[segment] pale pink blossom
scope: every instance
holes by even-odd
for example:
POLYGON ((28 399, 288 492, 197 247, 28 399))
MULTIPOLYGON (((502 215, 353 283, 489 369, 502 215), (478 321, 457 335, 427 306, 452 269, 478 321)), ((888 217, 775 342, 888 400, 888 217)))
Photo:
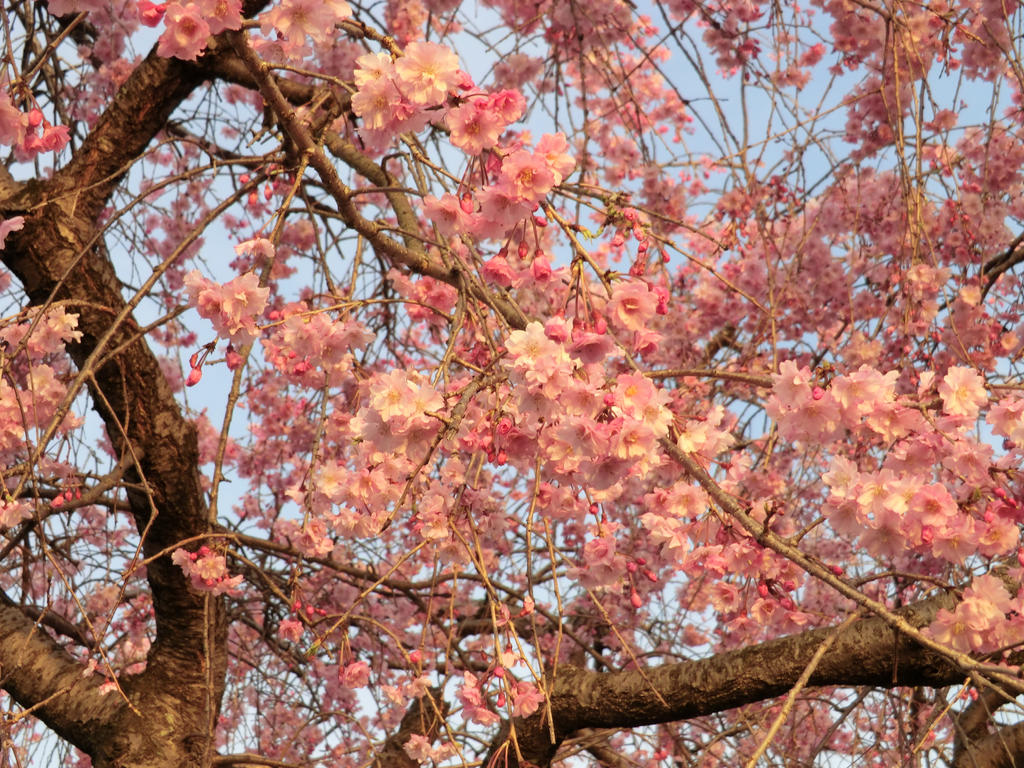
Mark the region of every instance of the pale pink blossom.
POLYGON ((672 421, 672 415, 667 406, 669 402, 669 392, 655 386, 651 379, 639 373, 631 373, 618 376, 613 394, 614 403, 617 411, 648 426, 655 437, 660 438, 667 434, 672 421))
POLYGON ((239 343, 247 343, 253 340, 257 332, 255 318, 263 312, 269 295, 269 288, 260 287, 258 277, 253 273, 248 273, 223 284, 218 284, 203 278, 196 269, 185 276, 185 286, 189 293, 190 301, 196 308, 201 316, 211 321, 218 333, 239 343))
POLYGON ((25 123, 23 119, 23 114, 14 104, 8 92, 5 90, 0 92, 0 144, 15 146, 21 143, 25 135, 25 123))
POLYGON ((524 150, 516 150, 503 160, 499 180, 499 186, 504 186, 513 198, 533 205, 544 198, 556 183, 554 173, 540 157, 524 150))
POLYGON ((934 556, 958 564, 963 563, 966 558, 976 553, 978 541, 978 532, 974 519, 965 515, 956 515, 945 522, 939 529, 935 531, 932 543, 932 552, 934 556))
POLYGON ((459 81, 458 59, 454 52, 447 46, 435 43, 418 41, 407 44, 404 54, 395 61, 395 69, 403 95, 415 104, 426 106, 437 105, 444 101, 448 92, 456 87, 459 81))
POLYGON ((394 61, 388 54, 381 52, 363 54, 356 59, 356 66, 354 72, 354 81, 358 90, 369 83, 383 79, 393 79, 395 75, 394 61))
POLYGON ((430 741, 424 736, 420 734, 412 734, 405 744, 403 748, 406 754, 415 761, 419 763, 425 763, 432 759, 433 751, 430 741))
POLYGON ((845 422, 850 426, 855 426, 861 417, 869 414, 883 405, 894 402, 896 381, 899 371, 891 371, 884 374, 869 366, 863 364, 858 370, 850 374, 834 378, 830 387, 840 408, 845 422))
POLYGON ((339 670, 339 680, 342 685, 351 688, 360 688, 364 687, 369 683, 370 669, 368 663, 361 661, 356 661, 346 665, 339 670))
POLYGON ((980 408, 988 401, 983 378, 972 368, 957 366, 950 369, 937 388, 943 403, 945 412, 950 415, 964 417, 968 419, 976 419, 980 408))
POLYGON ((507 124, 491 109, 487 101, 480 99, 471 99, 449 110, 446 115, 446 120, 450 130, 449 139, 453 145, 472 155, 480 154, 484 150, 495 146, 507 124))
POLYGON ((242 24, 242 0, 196 0, 205 20, 209 26, 211 34, 217 34, 221 31, 239 29, 242 24))
POLYGON ((288 49, 297 50, 305 45, 306 36, 319 43, 326 43, 333 37, 335 24, 351 16, 351 9, 344 1, 325 2, 321 0, 284 0, 260 16, 261 30, 266 37, 273 32, 280 34, 289 44, 288 49))
POLYGON ((284 639, 296 643, 301 640, 304 630, 302 623, 293 619, 285 619, 280 622, 278 630, 280 636, 284 639))
POLYGON ((459 200, 455 196, 446 193, 440 199, 432 195, 427 195, 423 201, 424 214, 434 225, 440 234, 447 237, 451 237, 464 233, 468 227, 467 215, 464 211, 459 200))
POLYGON ((651 291, 647 283, 641 280, 625 280, 616 283, 612 289, 612 295, 606 309, 607 317, 612 323, 620 328, 630 331, 637 331, 642 330, 655 314, 658 302, 657 295, 651 291))
POLYGON ((361 118, 365 127, 374 130, 382 130, 396 123, 396 106, 402 102, 402 95, 392 79, 388 78, 371 79, 360 87, 352 97, 351 102, 353 112, 361 118))
POLYGON ((24 500, 0 501, 0 529, 6 529, 14 526, 23 521, 32 517, 32 504, 24 500))
POLYGON ((249 256, 254 258, 260 263, 272 260, 275 256, 275 248, 271 241, 265 238, 253 238, 235 245, 234 250, 239 255, 249 256))
POLYGON ((829 488, 834 496, 840 499, 856 498, 858 492, 857 487, 860 481, 860 474, 856 465, 850 460, 842 456, 837 456, 832 459, 832 463, 829 471, 821 476, 823 481, 829 488))
POLYGON ((681 561, 690 549, 689 532, 689 525, 678 518, 655 512, 648 512, 641 515, 640 519, 655 544, 661 546, 670 559, 681 561))
POLYGON ((487 726, 495 724, 500 721, 499 716, 490 710, 484 700, 477 677, 468 671, 463 674, 463 684, 459 689, 457 695, 463 706, 463 717, 473 722, 487 726))
POLYGON ((172 562, 181 568, 195 590, 202 592, 208 592, 214 595, 231 594, 244 578, 240 575, 232 576, 227 571, 226 558, 204 545, 196 552, 189 552, 181 547, 172 552, 172 562))
POLYGON ((513 699, 513 708, 512 715, 515 717, 527 717, 535 712, 545 700, 544 694, 539 690, 535 684, 527 681, 518 681, 515 686, 516 690, 513 699))
POLYGON ((722 405, 715 405, 703 419, 693 420, 688 420, 683 428, 679 433, 677 443, 680 449, 688 453, 697 453, 709 458, 716 456, 730 447, 734 444, 735 439, 731 433, 725 426, 726 411, 722 405))
POLYGON ((839 433, 841 419, 839 406, 831 392, 820 387, 812 388, 810 370, 805 366, 799 369, 794 361, 788 360, 780 364, 779 373, 772 376, 773 388, 765 408, 766 413, 777 422, 781 435, 790 440, 813 443, 823 443, 833 438, 839 433))
POLYGON ((997 434, 1007 438, 1019 446, 1024 447, 1024 397, 1014 394, 1004 398, 989 410, 986 421, 997 434))
POLYGON ((386 422, 418 416, 427 411, 440 410, 443 406, 443 400, 438 392, 430 384, 417 374, 401 370, 393 370, 374 379, 370 400, 371 405, 386 422))
POLYGON ((572 364, 564 346, 553 341, 547 337, 541 324, 535 321, 527 325, 526 329, 513 331, 510 335, 506 344, 513 372, 533 390, 543 392, 546 396, 554 398, 565 389, 572 368, 572 364))
POLYGON ((568 151, 568 143, 563 133, 559 132, 555 134, 544 134, 536 146, 535 154, 543 158, 547 166, 553 172, 555 179, 554 184, 559 184, 571 173, 575 166, 575 161, 568 151))

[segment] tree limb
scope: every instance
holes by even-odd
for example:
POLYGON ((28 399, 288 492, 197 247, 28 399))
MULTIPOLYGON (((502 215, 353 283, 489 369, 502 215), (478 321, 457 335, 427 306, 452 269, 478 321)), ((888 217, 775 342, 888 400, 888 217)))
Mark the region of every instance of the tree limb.
MULTIPOLYGON (((640 670, 632 669, 608 673, 560 666, 550 681, 549 708, 542 707, 530 717, 513 720, 516 741, 524 759, 543 768, 549 765, 561 741, 581 729, 606 728, 621 729, 684 720, 774 698, 788 691, 800 678, 820 645, 833 637, 832 646, 809 675, 809 687, 857 686, 941 686, 963 681, 965 674, 955 664, 892 629, 884 619, 874 617, 857 621, 845 629, 822 628, 697 660, 640 670)), ((894 612, 917 629, 929 625, 940 608, 952 609, 957 602, 952 594, 941 594, 894 612)), ((507 723, 493 743, 485 766, 510 738, 511 729, 507 723)), ((519 766, 515 748, 508 750, 509 766, 519 766)))

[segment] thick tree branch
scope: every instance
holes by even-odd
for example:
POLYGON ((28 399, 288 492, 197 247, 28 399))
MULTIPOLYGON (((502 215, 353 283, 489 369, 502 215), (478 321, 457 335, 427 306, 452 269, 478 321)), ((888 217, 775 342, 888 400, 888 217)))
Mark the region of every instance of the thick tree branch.
POLYGON ((104 693, 99 689, 105 680, 100 676, 83 674, 83 666, 53 641, 42 628, 25 615, 21 608, 2 595, 0 599, 0 684, 23 708, 37 707, 34 713, 59 735, 91 753, 111 737, 111 727, 124 706, 124 701, 116 692, 104 693))
MULTIPOLYGON (((854 686, 942 686, 962 681, 965 675, 955 664, 892 629, 885 620, 875 617, 855 622, 846 629, 824 628, 716 655, 710 658, 647 669, 607 673, 559 666, 550 684, 550 711, 543 707, 531 717, 514 721, 515 740, 524 759, 541 766, 549 765, 562 739, 586 728, 629 728, 681 720, 731 709, 782 695, 798 681, 820 645, 833 636, 832 646, 811 673, 808 684, 813 687, 854 686)), ((938 595, 896 612, 902 620, 916 629, 929 625, 940 608, 952 609, 957 601, 952 594, 938 595)), ((491 757, 510 739, 507 725, 492 746, 491 757)), ((515 748, 509 750, 509 766, 518 765, 515 748)))
MULTIPOLYGON (((125 475, 128 500, 147 558, 167 550, 179 541, 210 530, 199 472, 195 428, 185 420, 153 353, 145 343, 124 299, 123 287, 96 231, 96 220, 125 173, 163 127, 172 112, 204 78, 198 66, 157 56, 154 51, 132 72, 68 165, 48 180, 28 183, 7 203, 12 209, 25 211, 25 228, 9 239, 2 260, 18 276, 33 304, 59 300, 80 308, 81 341, 67 347, 86 380, 115 450, 132 462, 125 475), (99 304, 111 310, 102 314, 88 309, 99 304), (110 325, 113 317, 124 317, 120 325, 110 325), (104 350, 123 350, 111 358, 104 350)), ((220 603, 191 591, 180 569, 166 556, 152 558, 147 567, 156 621, 156 636, 144 674, 124 683, 136 708, 151 723, 146 730, 128 724, 140 717, 124 706, 104 726, 127 734, 117 739, 95 737, 98 715, 113 716, 114 708, 100 708, 77 724, 62 723, 62 735, 92 754, 95 766, 153 758, 152 764, 203 764, 208 762, 214 721, 224 683, 226 663, 224 610, 220 603)), ((24 705, 41 704, 37 713, 46 723, 59 719, 62 703, 26 698, 24 705)))
POLYGON ((416 768, 421 764, 406 752, 405 747, 413 735, 425 736, 429 742, 433 742, 437 737, 448 711, 448 704, 442 698, 440 689, 434 688, 421 697, 414 700, 403 717, 397 730, 389 736, 375 757, 371 768, 416 768))
POLYGON ((1024 764, 1024 723, 1003 727, 971 744, 956 756, 952 768, 1021 768, 1024 764))
POLYGON ((996 713, 1003 707, 1015 701, 1007 692, 993 688, 978 691, 978 696, 964 711, 954 718, 955 744, 953 764, 954 768, 992 768, 996 766, 1015 766, 1024 765, 1024 724, 1007 727, 996 726, 995 732, 991 732, 990 726, 996 713))

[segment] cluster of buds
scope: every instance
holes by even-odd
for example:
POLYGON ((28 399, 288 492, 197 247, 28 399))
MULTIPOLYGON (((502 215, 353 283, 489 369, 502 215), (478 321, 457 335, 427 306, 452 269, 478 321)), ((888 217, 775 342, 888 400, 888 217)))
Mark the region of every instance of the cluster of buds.
POLYGON ((189 359, 190 371, 186 381, 186 386, 192 387, 199 382, 202 376, 202 366, 208 356, 215 348, 215 342, 210 342, 202 347, 199 351, 193 353, 189 359))

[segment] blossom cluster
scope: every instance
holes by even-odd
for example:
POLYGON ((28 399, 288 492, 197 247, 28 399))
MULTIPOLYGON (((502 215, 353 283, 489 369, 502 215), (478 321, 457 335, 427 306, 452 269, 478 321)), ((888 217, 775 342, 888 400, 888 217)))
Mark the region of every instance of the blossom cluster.
POLYGON ((472 84, 467 75, 459 69, 458 59, 451 49, 438 43, 414 42, 407 46, 402 56, 395 60, 387 53, 367 53, 357 59, 354 79, 357 91, 352 97, 352 110, 362 121, 364 136, 371 141, 384 141, 400 132, 419 130, 428 123, 433 109, 447 101, 449 91, 472 84))
POLYGON ((42 152, 54 152, 62 150, 69 140, 68 128, 63 125, 52 125, 39 108, 33 108, 24 113, 17 107, 6 89, 0 89, 0 143, 14 147, 17 159, 22 162, 30 161, 42 152))
POLYGON ((224 555, 216 553, 204 544, 197 552, 190 552, 182 548, 176 548, 172 554, 172 562, 182 569, 194 589, 216 595, 231 594, 243 579, 242 575, 231 576, 228 572, 224 555))
POLYGON ((963 593, 963 598, 952 611, 941 609, 928 631, 934 639, 959 651, 987 653, 1018 645, 1024 637, 1024 604, 1019 593, 1015 596, 1008 591, 1005 583, 996 575, 989 573, 975 577, 963 593))
POLYGON ((258 277, 253 273, 247 273, 222 284, 205 279, 197 270, 193 270, 185 278, 185 284, 190 300, 201 316, 210 321, 221 336, 239 344, 244 344, 254 341, 257 335, 256 319, 265 309, 269 292, 268 288, 260 286, 258 277))

